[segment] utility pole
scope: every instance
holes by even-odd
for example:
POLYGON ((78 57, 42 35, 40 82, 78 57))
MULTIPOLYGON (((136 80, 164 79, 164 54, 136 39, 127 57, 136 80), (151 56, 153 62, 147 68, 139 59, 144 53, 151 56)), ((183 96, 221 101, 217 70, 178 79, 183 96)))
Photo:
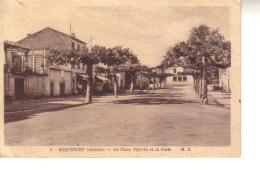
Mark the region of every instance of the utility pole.
POLYGON ((72 31, 71 23, 69 24, 70 32, 70 36, 72 31))
POLYGON ((93 46, 93 37, 91 35, 90 40, 90 52, 93 46))

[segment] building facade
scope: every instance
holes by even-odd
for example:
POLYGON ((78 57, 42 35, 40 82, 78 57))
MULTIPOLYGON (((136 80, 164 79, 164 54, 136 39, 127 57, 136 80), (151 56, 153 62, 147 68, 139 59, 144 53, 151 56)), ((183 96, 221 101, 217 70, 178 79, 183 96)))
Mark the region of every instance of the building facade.
POLYGON ((183 67, 182 67, 175 65, 173 66, 167 67, 164 69, 164 73, 171 74, 173 75, 168 76, 166 79, 167 84, 182 83, 192 83, 193 81, 193 80, 192 76, 188 75, 180 74, 184 71, 183 67))
POLYGON ((35 97, 44 96, 62 96, 83 93, 86 87, 86 67, 82 64, 74 66, 69 65, 59 65, 51 63, 46 58, 50 49, 56 49, 60 50, 71 49, 86 49, 86 43, 76 38, 74 34, 70 35, 57 31, 48 27, 34 34, 30 34, 25 38, 17 42, 4 42, 5 62, 5 96, 12 99, 18 99, 29 96, 35 97))
POLYGON ((230 68, 232 67, 229 67, 225 68, 220 68, 219 71, 219 85, 223 90, 227 92, 231 92, 230 81, 230 68))

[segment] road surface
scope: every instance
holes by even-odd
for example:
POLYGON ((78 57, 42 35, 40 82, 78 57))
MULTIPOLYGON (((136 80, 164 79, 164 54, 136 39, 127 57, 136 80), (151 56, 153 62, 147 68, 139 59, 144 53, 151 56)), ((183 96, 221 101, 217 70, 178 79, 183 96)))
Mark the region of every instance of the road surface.
POLYGON ((113 96, 107 96, 94 98, 94 103, 89 105, 82 105, 60 110, 24 114, 24 118, 15 119, 5 124, 5 145, 34 146, 67 145, 102 146, 118 146, 122 145, 133 146, 205 146, 221 146, 230 145, 230 110, 222 106, 212 103, 209 105, 200 105, 198 96, 194 92, 191 85, 175 85, 165 89, 151 90, 145 93, 131 96, 125 95, 118 98, 113 98, 113 96))

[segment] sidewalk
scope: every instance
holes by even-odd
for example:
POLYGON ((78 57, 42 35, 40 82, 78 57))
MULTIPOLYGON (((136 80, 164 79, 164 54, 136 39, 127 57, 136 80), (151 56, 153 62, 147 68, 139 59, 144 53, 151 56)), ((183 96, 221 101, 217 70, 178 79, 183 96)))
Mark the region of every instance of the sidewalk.
POLYGON ((84 97, 82 96, 69 96, 67 97, 62 97, 52 98, 48 97, 35 99, 29 99, 19 100, 12 102, 5 103, 4 107, 4 111, 7 112, 27 111, 30 110, 38 110, 49 109, 54 108, 63 107, 67 105, 79 105, 84 103, 84 97))
POLYGON ((228 109, 230 109, 231 103, 231 93, 229 93, 218 91, 212 91, 208 92, 209 103, 210 102, 212 102, 220 106, 224 107, 228 109))
MULTIPOLYGON (((79 96, 75 96, 55 97, 56 98, 47 97, 35 99, 26 99, 9 102, 5 103, 4 108, 5 113, 15 113, 27 111, 35 111, 33 110, 42 111, 46 111, 54 109, 64 109, 68 107, 75 106, 84 105, 85 97, 84 95, 77 95, 79 96)), ((114 94, 112 93, 102 94, 93 96, 93 102, 110 102, 114 100, 114 94)), ((122 92, 122 91, 118 93, 118 97, 121 98, 125 98, 125 96, 131 96, 130 91, 126 91, 122 92)), ((135 90, 133 95, 142 94, 147 92, 143 91, 135 90)))

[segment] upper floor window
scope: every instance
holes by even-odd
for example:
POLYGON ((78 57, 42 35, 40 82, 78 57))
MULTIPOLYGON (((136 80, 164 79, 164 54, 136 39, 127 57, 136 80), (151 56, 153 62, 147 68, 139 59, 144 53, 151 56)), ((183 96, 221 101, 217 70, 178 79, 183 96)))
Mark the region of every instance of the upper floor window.
POLYGON ((72 49, 76 48, 75 47, 75 43, 73 41, 72 43, 72 49))
POLYGON ((177 73, 177 71, 175 67, 173 70, 173 73, 177 73))
POLYGON ((77 46, 77 50, 80 50, 80 45, 78 44, 77 46))
POLYGON ((17 72, 22 70, 22 57, 18 55, 13 55, 13 70, 17 71, 17 72))

